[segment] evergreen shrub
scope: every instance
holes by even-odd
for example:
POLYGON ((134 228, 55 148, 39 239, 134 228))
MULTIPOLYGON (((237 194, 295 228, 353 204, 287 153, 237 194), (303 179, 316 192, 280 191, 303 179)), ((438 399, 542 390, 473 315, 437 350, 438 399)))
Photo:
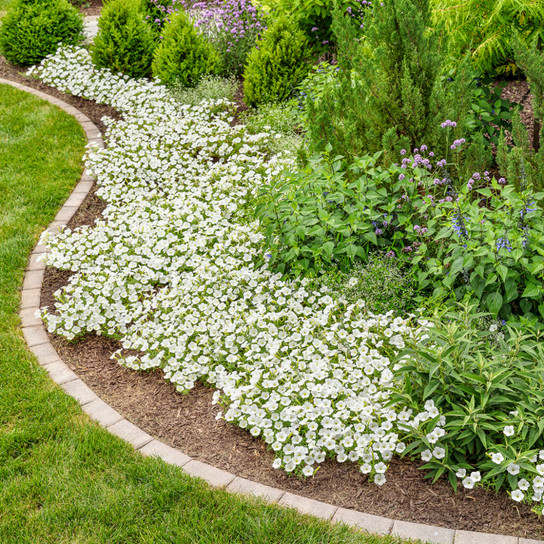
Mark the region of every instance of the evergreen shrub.
POLYGON ((179 10, 164 27, 164 36, 155 53, 152 66, 153 76, 159 78, 164 84, 176 83, 184 87, 194 87, 204 74, 218 74, 221 69, 220 56, 210 43, 197 31, 185 12, 179 10))
POLYGON ((429 10, 427 0, 391 0, 382 4, 374 4, 373 10, 366 15, 363 29, 337 9, 333 26, 338 42, 338 63, 340 67, 337 78, 326 86, 320 100, 313 105, 309 103, 309 117, 311 121, 308 128, 312 150, 321 152, 331 143, 333 153, 349 158, 385 150, 385 162, 401 149, 412 149, 417 145, 425 144, 441 155, 445 152, 439 126, 446 118, 456 122, 455 139, 468 133, 467 122, 472 103, 474 80, 469 60, 463 58, 451 82, 444 75, 444 46, 439 29, 429 29, 429 10))
POLYGON ((137 0, 112 0, 104 5, 99 22, 99 30, 91 50, 93 61, 98 67, 108 68, 115 72, 120 72, 133 77, 145 77, 151 75, 151 64, 155 47, 155 41, 152 31, 146 22, 137 0))
POLYGON ((294 89, 304 78, 310 70, 309 57, 309 44, 304 34, 293 21, 285 17, 280 17, 269 27, 258 42, 256 48, 249 54, 247 63, 244 73, 244 92, 246 104, 253 106, 264 103, 277 102, 287 99, 292 93, 294 89))
POLYGON ((83 41, 83 20, 78 11, 65 0, 17 0, 3 19, 0 28, 0 52, 9 61, 18 65, 28 66, 39 62, 44 58, 57 50, 59 43, 66 45, 75 45, 83 41))

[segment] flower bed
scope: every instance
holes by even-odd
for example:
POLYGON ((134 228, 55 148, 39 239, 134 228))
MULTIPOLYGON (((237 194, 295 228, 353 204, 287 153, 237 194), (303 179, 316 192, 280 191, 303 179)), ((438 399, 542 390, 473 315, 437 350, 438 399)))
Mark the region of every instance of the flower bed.
MULTIPOLYGON (((447 453, 441 441, 445 419, 430 399, 420 414, 401 402, 391 403, 393 373, 401 368, 386 357, 420 335, 428 321, 366 312, 362 299, 354 303, 332 297, 328 289, 313 290, 308 279, 286 281, 260 263, 266 248, 259 224, 253 217, 252 202, 261 186, 272 183, 293 160, 288 154, 271 154, 273 134, 250 135, 244 126, 231 127, 230 105, 225 101, 206 102, 194 107, 179 105, 164 87, 95 69, 84 49, 62 49, 36 70, 42 80, 58 89, 112 105, 124 114, 124 121, 108 121, 107 150, 90 149, 87 163, 98 179, 99 193, 108 203, 104 218, 92 227, 63 232, 50 240, 49 265, 74 272, 68 286, 59 293, 55 312, 44 309, 43 316, 50 331, 72 339, 88 331, 120 339, 124 349, 115 355, 122 364, 135 369, 161 368, 180 391, 189 391, 198 379, 216 388, 215 400, 225 407, 224 418, 260 437, 276 452, 274 467, 309 477, 327 457, 360 463, 361 471, 382 485, 391 455, 404 452, 406 431, 419 436, 415 442, 424 460, 440 464, 447 453)), ((537 474, 530 485, 519 471, 541 472, 537 454, 522 465, 510 462, 507 455, 495 462, 510 474, 513 500, 522 500, 532 484, 534 501, 541 502, 541 478, 537 474)), ((468 488, 480 482, 480 472, 457 472, 468 488)))
POLYGON ((87 330, 119 338, 125 350, 116 354, 120 362, 134 369, 161 368, 180 391, 190 390, 199 379, 218 389, 215 399, 225 406, 224 418, 262 437, 278 455, 273 466, 309 476, 327 456, 361 463, 361 471, 372 474, 377 484, 385 482, 386 463, 406 446, 399 439, 399 424, 424 422, 433 417, 433 407, 421 415, 387 405, 392 374, 390 360, 381 353, 378 332, 387 335, 392 345, 402 345, 404 336, 414 332, 409 321, 390 315, 365 314, 363 301, 350 305, 333 299, 326 291, 311 292, 305 279, 287 282, 257 263, 264 249, 259 226, 246 211, 259 186, 276 176, 291 160, 288 156, 268 155, 266 144, 274 134, 248 135, 243 126, 231 127, 227 103, 219 101, 194 107, 181 106, 173 101, 164 87, 96 70, 84 49, 64 49, 37 69, 41 79, 59 89, 110 104, 123 112, 124 121, 108 121, 107 150, 89 149, 87 165, 98 179, 99 195, 109 202, 102 221, 90 228, 64 232, 48 240, 51 251, 47 264, 76 273, 59 295, 55 313, 45 308, 43 315, 50 331, 73 339, 87 330))

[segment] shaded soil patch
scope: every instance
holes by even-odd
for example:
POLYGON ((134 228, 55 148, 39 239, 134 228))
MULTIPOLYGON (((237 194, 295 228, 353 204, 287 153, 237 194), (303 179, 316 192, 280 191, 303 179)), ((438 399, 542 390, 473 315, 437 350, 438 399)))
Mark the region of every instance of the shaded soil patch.
POLYGON ((101 10, 103 6, 103 0, 88 0, 86 5, 82 6, 81 11, 84 16, 95 16, 99 15, 101 10))
MULTIPOLYGON (((63 359, 97 394, 128 419, 155 437, 195 458, 247 478, 308 497, 376 515, 452 528, 536 538, 544 537, 544 525, 527 505, 517 505, 504 493, 497 495, 482 489, 453 491, 444 480, 431 485, 418 468, 420 463, 394 459, 387 474, 388 482, 381 487, 370 484, 354 464, 328 461, 321 466, 314 478, 303 481, 271 468, 274 457, 260 440, 254 438, 247 432, 216 418, 220 407, 211 405, 213 391, 199 384, 189 395, 179 395, 172 384, 164 381, 161 371, 137 372, 126 369, 110 359, 111 353, 120 347, 118 343, 107 338, 88 335, 75 344, 58 337, 51 335, 51 341, 63 359)), ((61 98, 84 112, 103 130, 100 118, 104 115, 119 118, 115 110, 88 100, 67 96, 41 83, 19 75, 17 71, 0 61, 0 76, 15 80, 61 98)), ((92 191, 70 223, 71 228, 92 223, 104 210, 104 204, 92 191)), ((67 284, 70 274, 50 268, 46 271, 42 294, 41 305, 54 306, 53 292, 67 284)))

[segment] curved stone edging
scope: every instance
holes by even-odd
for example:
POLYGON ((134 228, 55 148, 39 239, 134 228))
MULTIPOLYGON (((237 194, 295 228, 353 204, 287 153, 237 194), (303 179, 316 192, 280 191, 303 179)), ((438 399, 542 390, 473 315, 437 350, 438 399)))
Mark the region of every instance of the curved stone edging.
MULTIPOLYGON (((125 440, 144 455, 160 457, 163 461, 181 467, 189 475, 202 478, 214 487, 224 488, 231 492, 262 497, 265 501, 294 508, 300 512, 335 522, 342 522, 371 533, 388 534, 405 538, 417 539, 434 544, 544 544, 544 541, 532 540, 510 536, 456 530, 391 519, 343 508, 297 495, 243 478, 194 459, 156 439, 130 422, 95 394, 61 359, 49 341, 44 324, 34 315, 40 306, 40 295, 46 264, 40 259, 48 249, 38 243, 31 254, 25 273, 21 297, 20 314, 23 332, 27 345, 50 376, 65 392, 77 400, 87 414, 111 433, 125 440)), ((58 99, 24 85, 0 78, 0 84, 6 84, 35 95, 59 107, 76 118, 84 130, 88 141, 100 147, 104 146, 99 130, 88 118, 77 109, 58 99)), ((93 186, 94 180, 85 170, 79 182, 47 230, 52 232, 69 222, 93 186)))

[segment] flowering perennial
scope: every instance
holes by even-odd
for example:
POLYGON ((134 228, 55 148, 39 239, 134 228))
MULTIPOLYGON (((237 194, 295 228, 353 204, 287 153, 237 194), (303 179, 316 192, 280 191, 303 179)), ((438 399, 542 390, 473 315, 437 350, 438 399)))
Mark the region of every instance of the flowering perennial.
POLYGON ((48 330, 72 339, 88 331, 118 338, 124 348, 114 355, 120 363, 134 369, 163 368, 164 374, 182 393, 190 390, 199 379, 217 389, 213 398, 224 406, 223 418, 262 438, 276 453, 275 467, 309 476, 327 456, 360 463, 362 471, 382 485, 390 456, 406 448, 398 436, 403 425, 417 426, 431 418, 431 413, 414 414, 400 406, 388 406, 388 387, 393 375, 390 361, 380 349, 384 338, 395 348, 403 347, 406 335, 415 333, 408 321, 391 315, 374 315, 364 310, 364 301, 351 304, 331 297, 326 287, 314 293, 305 279, 284 281, 263 263, 263 238, 247 204, 256 197, 257 189, 293 161, 288 155, 269 155, 266 145, 273 134, 249 135, 243 126, 232 126, 227 101, 205 102, 196 107, 177 104, 165 88, 152 82, 135 80, 94 68, 85 49, 63 48, 32 71, 58 89, 112 105, 122 113, 124 120, 105 119, 107 149, 88 148, 87 167, 97 177, 98 193, 109 204, 95 225, 66 230, 48 238, 48 265, 73 272, 68 285, 56 293, 57 307, 41 309, 48 330))
MULTIPOLYGON (((428 330, 426 320, 371 314, 362 301, 333 296, 327 285, 314 290, 307 279, 284 280, 269 269, 265 242, 251 204, 260 188, 294 165, 290 154, 270 154, 272 133, 249 134, 243 125, 231 126, 232 105, 226 100, 206 101, 196 106, 181 105, 164 86, 94 68, 86 49, 62 48, 30 71, 57 89, 114 106, 124 117, 117 121, 105 117, 107 149, 89 145, 86 164, 97 179, 98 193, 108 205, 95 224, 43 237, 49 246, 48 264, 73 273, 67 285, 56 293, 56 308, 43 308, 40 313, 50 331, 72 339, 87 332, 118 338, 123 348, 113 355, 121 364, 134 369, 160 368, 181 393, 189 391, 198 379, 215 388, 214 398, 225 410, 217 415, 262 438, 277 455, 272 466, 309 477, 327 457, 354 462, 379 485, 383 485, 389 459, 407 448, 401 438, 418 439, 427 447, 419 449, 422 461, 445 464, 447 455, 447 420, 430 398, 419 413, 391 400, 394 372, 408 362, 404 356, 393 365, 386 353, 398 354, 408 338, 423 340, 428 330)), ((507 467, 513 501, 531 500, 541 504, 544 493, 544 450, 533 452, 528 464, 497 443, 486 453, 494 465, 507 467)), ((455 474, 469 490, 488 476, 478 470, 467 472, 468 465, 455 474)), ((516 433, 513 425, 503 427, 506 442, 516 433)))

